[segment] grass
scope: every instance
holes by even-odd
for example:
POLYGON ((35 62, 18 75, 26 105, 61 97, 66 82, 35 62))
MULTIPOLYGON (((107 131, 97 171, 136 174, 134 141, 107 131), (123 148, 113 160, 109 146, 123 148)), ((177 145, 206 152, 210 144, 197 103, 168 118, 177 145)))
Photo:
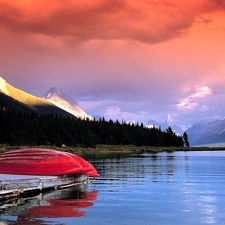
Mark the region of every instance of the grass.
POLYGON ((225 150, 225 147, 208 147, 210 146, 202 147, 188 147, 190 148, 184 147, 161 147, 145 146, 123 145, 98 145, 94 148, 78 146, 76 147, 65 147, 61 148, 54 146, 12 146, 6 145, 2 144, 4 145, 0 145, 0 153, 4 153, 6 151, 18 149, 31 148, 45 148, 58 150, 71 152, 72 153, 80 155, 85 154, 98 154, 119 153, 141 153, 145 152, 154 153, 162 152, 167 151, 165 152, 184 151, 210 151, 221 150, 225 150))

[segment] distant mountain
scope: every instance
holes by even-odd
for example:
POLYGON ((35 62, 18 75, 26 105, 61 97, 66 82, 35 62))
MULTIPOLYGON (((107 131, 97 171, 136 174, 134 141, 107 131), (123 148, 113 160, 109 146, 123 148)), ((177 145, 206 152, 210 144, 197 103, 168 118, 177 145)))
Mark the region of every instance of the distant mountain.
POLYGON ((154 127, 154 126, 158 128, 160 127, 162 131, 165 131, 168 127, 172 127, 171 128, 173 131, 175 133, 182 136, 184 132, 184 130, 180 127, 177 125, 169 125, 167 121, 168 120, 162 121, 164 122, 159 122, 152 119, 150 119, 147 124, 146 127, 150 128, 154 127))
POLYGON ((147 122, 147 125, 146 126, 150 128, 154 126, 158 128, 161 127, 162 130, 164 130, 168 128, 169 126, 167 121, 166 120, 162 122, 159 122, 155 120, 151 119, 147 122))
POLYGON ((70 113, 79 118, 84 119, 88 119, 93 120, 93 118, 86 113, 79 105, 76 101, 67 95, 65 93, 54 87, 53 87, 47 91, 45 95, 45 99, 58 107, 70 113))
POLYGON ((0 78, 0 106, 7 108, 14 109, 16 109, 20 111, 24 111, 29 112, 33 111, 39 114, 39 115, 46 114, 51 114, 65 116, 72 116, 71 114, 65 111, 46 100, 47 99, 37 97, 30 94, 19 89, 14 87, 8 83, 1 77, 0 78))
POLYGON ((187 134, 188 134, 188 138, 191 146, 196 145, 204 145, 216 143, 224 143, 225 141, 225 118, 222 119, 207 123, 206 124, 200 123, 194 125, 190 128, 186 130, 187 134))

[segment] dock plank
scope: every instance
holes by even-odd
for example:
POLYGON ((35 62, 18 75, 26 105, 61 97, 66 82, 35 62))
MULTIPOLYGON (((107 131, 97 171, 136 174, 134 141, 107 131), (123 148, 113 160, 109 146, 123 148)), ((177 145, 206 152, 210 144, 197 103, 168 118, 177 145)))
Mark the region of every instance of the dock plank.
POLYGON ((18 175, 0 174, 0 199, 8 198, 17 196, 23 193, 31 191, 41 191, 45 189, 52 188, 61 188, 86 182, 87 178, 86 176, 74 176, 70 175, 58 176, 45 176, 23 175, 18 175))

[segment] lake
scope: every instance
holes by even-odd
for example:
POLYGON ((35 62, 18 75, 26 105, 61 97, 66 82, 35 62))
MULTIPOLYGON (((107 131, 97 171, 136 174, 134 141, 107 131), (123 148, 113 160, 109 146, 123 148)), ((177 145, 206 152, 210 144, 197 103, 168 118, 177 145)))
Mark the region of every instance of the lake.
POLYGON ((29 196, 23 199, 19 199, 15 202, 1 207, 1 217, 0 224, 14 225, 15 224, 42 224, 55 225, 94 224, 99 225, 114 224, 129 225, 133 224, 144 225, 154 225, 158 224, 162 225, 191 224, 225 224, 225 151, 205 151, 201 152, 182 152, 150 154, 128 155, 98 156, 88 159, 97 169, 101 176, 99 179, 93 180, 92 184, 44 193, 36 196, 29 196))

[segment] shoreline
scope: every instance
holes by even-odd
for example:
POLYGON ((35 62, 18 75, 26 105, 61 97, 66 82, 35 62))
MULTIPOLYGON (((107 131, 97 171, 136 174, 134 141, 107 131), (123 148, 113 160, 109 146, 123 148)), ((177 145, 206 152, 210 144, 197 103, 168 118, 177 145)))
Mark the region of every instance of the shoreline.
POLYGON ((168 147, 160 146, 162 147, 146 146, 122 145, 96 145, 96 148, 78 146, 76 147, 64 147, 60 148, 55 146, 18 146, 0 145, 0 154, 5 152, 6 151, 18 149, 33 148, 45 148, 58 150, 70 152, 79 155, 81 155, 86 154, 84 155, 93 154, 98 154, 123 153, 130 154, 135 153, 139 154, 144 153, 154 153, 165 152, 186 151, 221 151, 225 150, 225 147, 207 147, 209 146, 201 147, 168 147))

